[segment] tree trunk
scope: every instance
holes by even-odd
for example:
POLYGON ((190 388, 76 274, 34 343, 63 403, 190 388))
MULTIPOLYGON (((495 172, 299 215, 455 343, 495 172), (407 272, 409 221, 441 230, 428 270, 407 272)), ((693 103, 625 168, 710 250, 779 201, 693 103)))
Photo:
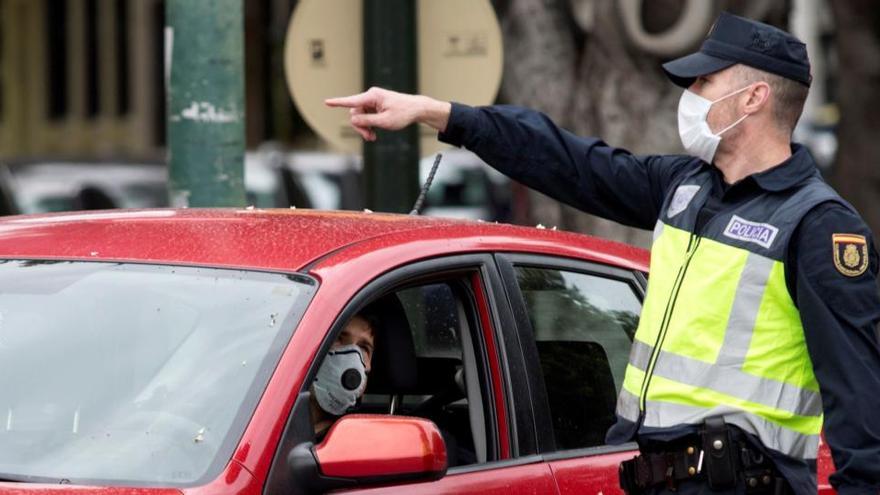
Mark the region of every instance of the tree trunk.
POLYGON ((880 101, 876 98, 880 91, 880 15, 873 0, 830 1, 836 24, 838 64, 838 76, 837 101, 841 112, 837 131, 838 149, 833 176, 833 181, 838 191, 858 209, 876 236, 880 229, 880 154, 880 121, 877 117, 880 112, 880 101))
MULTIPOLYGON (((571 127, 569 107, 572 99, 578 57, 578 47, 573 34, 573 23, 568 16, 562 0, 510 0, 497 6, 500 15, 505 52, 504 74, 502 79, 501 98, 508 102, 542 111, 560 126, 571 127)), ((527 211, 514 217, 514 221, 529 224, 540 223, 564 227, 559 203, 532 190, 523 193, 522 186, 516 185, 515 198, 527 199, 528 205, 527 211)))

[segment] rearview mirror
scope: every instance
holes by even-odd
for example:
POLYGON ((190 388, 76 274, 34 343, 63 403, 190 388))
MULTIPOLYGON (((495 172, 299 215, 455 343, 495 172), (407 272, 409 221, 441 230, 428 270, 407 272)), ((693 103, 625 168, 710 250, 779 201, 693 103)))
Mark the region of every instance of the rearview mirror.
POLYGON ((291 451, 288 460, 296 481, 310 491, 323 491, 341 488, 399 481, 428 481, 438 479, 445 475, 447 467, 447 455, 444 441, 436 425, 429 420, 412 417, 380 415, 349 415, 341 418, 331 427, 324 440, 318 445, 308 442, 299 445, 291 451))

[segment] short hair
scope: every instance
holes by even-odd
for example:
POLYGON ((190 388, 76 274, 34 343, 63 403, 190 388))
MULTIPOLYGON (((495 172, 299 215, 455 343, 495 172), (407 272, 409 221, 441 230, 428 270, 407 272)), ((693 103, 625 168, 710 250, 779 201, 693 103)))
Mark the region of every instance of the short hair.
POLYGON ((735 79, 744 85, 762 81, 767 83, 771 90, 773 105, 773 117, 780 129, 790 135, 793 131, 802 113, 809 91, 809 87, 797 81, 742 64, 738 64, 732 67, 735 79))
POLYGON ((362 312, 354 315, 352 318, 359 317, 366 321, 373 335, 374 339, 377 337, 381 325, 381 321, 378 315, 373 313, 366 312, 362 312))

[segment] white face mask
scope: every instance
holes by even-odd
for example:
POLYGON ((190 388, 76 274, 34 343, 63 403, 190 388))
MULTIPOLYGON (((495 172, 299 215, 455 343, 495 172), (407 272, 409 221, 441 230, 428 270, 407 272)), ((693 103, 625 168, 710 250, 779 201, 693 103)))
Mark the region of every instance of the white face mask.
POLYGON ((313 385, 314 394, 318 405, 329 414, 336 416, 341 416, 350 408, 354 406, 365 390, 366 382, 365 364, 361 349, 356 345, 346 345, 330 350, 321 365, 313 385))
POLYGON ((683 93, 679 102, 678 111, 678 129, 682 143, 687 153, 699 158, 708 163, 712 163, 718 146, 721 140, 721 135, 738 124, 748 116, 748 113, 717 133, 712 132, 707 122, 707 116, 712 105, 729 97, 746 90, 749 85, 713 101, 704 98, 686 89, 683 93))

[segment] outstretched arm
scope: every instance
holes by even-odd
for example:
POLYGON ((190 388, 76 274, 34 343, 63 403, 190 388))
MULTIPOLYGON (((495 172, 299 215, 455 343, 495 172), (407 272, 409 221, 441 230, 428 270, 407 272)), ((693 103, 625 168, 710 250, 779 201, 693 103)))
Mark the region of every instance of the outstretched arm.
POLYGON ((402 94, 378 88, 373 88, 361 94, 326 100, 328 106, 350 108, 352 125, 365 140, 376 140, 374 128, 397 130, 414 123, 426 124, 440 131, 439 139, 446 143, 467 148, 493 167, 512 178, 555 199, 592 214, 638 228, 653 229, 666 193, 675 178, 695 165, 695 159, 678 156, 636 156, 625 150, 608 146, 599 139, 578 137, 559 127, 543 114, 523 108, 508 106, 475 107, 438 101, 424 96, 402 94))

